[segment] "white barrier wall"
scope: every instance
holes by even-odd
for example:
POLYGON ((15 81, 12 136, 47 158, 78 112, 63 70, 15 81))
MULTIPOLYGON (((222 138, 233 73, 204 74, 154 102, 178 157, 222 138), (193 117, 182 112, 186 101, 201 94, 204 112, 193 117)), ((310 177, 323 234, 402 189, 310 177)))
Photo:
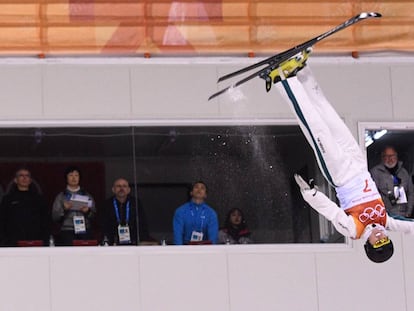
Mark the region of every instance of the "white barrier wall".
MULTIPOLYGON (((217 90, 216 80, 218 76, 257 61, 257 59, 120 59, 109 59, 90 59, 0 60, 0 77, 2 110, 0 114, 0 120, 10 121, 33 120, 37 121, 54 120, 89 120, 126 120, 131 120, 135 124, 150 120, 178 120, 217 119, 265 119, 280 120, 293 119, 286 104, 281 102, 276 91, 272 90, 272 96, 264 91, 264 80, 255 79, 239 88, 245 98, 236 102, 232 101, 230 96, 224 95, 208 102, 207 97, 217 90)), ((309 63, 325 92, 347 123, 355 130, 357 121, 403 121, 412 120, 411 97, 410 88, 414 73, 414 60, 410 58, 365 58, 360 59, 344 58, 320 58, 314 57, 309 63)))
POLYGON ((414 259, 414 238, 392 234, 396 247, 394 257, 384 264, 370 263, 363 253, 362 245, 356 242, 354 246, 342 245, 303 245, 175 246, 44 248, 0 249, 0 262, 2 299, 0 310, 146 310, 206 310, 246 311, 255 310, 362 310, 413 310, 414 269, 412 263, 414 259))
MULTIPOLYGON (((360 242, 343 245, 254 245, 232 246, 189 246, 41 248, 0 248, 0 290, 2 294, 0 310, 141 310, 145 311, 202 310, 245 311, 258 310, 317 310, 321 311, 342 310, 414 310, 414 238, 397 233, 392 235, 395 246, 395 254, 391 260, 382 264, 373 264, 366 259, 360 242)), ((258 60, 244 59, 145 59, 139 60, 95 59, 47 59, 43 60, 5 59, 0 60, 0 126, 38 126, 140 124, 261 123, 290 123, 293 119, 287 106, 274 91, 270 94, 265 94, 263 81, 256 79, 240 88, 243 98, 235 103, 227 94, 208 103, 207 97, 217 89, 215 82, 218 76, 258 60)), ((358 122, 414 121, 411 91, 414 74, 414 60, 410 58, 314 58, 309 61, 325 93, 357 138, 358 122)))

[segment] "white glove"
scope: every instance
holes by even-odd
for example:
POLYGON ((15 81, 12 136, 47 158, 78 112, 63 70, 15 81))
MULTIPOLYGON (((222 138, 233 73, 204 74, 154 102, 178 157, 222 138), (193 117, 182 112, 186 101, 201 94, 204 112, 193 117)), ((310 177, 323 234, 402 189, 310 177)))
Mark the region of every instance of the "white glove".
POLYGON ((356 226, 352 216, 348 216, 347 214, 325 195, 312 185, 313 183, 310 185, 299 175, 295 174, 294 177, 297 184, 299 185, 301 193, 305 201, 314 209, 320 214, 332 222, 337 231, 345 236, 353 238, 357 237, 356 236, 356 226))
POLYGON ((331 221, 339 214, 337 213, 342 213, 345 218, 347 217, 345 213, 332 201, 324 194, 316 189, 317 188, 310 185, 299 175, 295 174, 294 177, 297 184, 299 185, 301 193, 304 199, 311 207, 331 221))
POLYGON ((312 192, 312 195, 315 196, 317 191, 317 187, 316 189, 313 185, 311 187, 300 175, 296 174, 294 176, 296 182, 300 188, 300 190, 302 194, 312 192))

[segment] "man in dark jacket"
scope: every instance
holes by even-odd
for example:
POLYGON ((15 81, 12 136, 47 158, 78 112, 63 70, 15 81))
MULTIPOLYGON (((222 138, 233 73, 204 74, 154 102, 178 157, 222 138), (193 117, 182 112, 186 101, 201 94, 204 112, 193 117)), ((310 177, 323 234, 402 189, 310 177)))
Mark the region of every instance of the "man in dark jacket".
POLYGON ((14 180, 14 183, 9 191, 3 198, 0 208, 0 237, 2 246, 16 246, 18 241, 27 241, 40 240, 46 243, 49 235, 48 216, 47 207, 44 199, 33 186, 30 171, 24 168, 17 170, 14 180))
POLYGON ((102 231, 104 238, 109 245, 137 245, 150 240, 147 224, 146 217, 143 210, 137 207, 136 199, 130 196, 131 189, 127 180, 123 178, 117 178, 113 184, 112 191, 114 195, 105 201, 103 206, 101 218, 102 222, 102 231))
POLYGON ((386 209, 389 214, 402 216, 405 217, 412 217, 414 201, 414 189, 412 180, 407 171, 402 165, 402 161, 399 161, 397 152, 395 148, 391 146, 387 146, 383 150, 381 154, 382 163, 379 164, 372 168, 370 172, 375 182, 385 204, 386 209))

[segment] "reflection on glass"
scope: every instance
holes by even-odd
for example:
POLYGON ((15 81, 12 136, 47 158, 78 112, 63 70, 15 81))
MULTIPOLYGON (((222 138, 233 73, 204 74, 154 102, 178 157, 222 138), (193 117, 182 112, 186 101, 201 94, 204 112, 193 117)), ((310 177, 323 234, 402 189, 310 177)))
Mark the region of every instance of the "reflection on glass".
POLYGON ((222 21, 222 5, 221 1, 203 2, 187 2, 173 1, 170 6, 168 16, 168 25, 166 28, 163 38, 163 45, 170 46, 186 46, 191 47, 192 44, 202 42, 208 42, 211 44, 217 43, 216 33, 211 25, 211 21, 222 21), (197 22, 197 27, 192 27, 187 24, 197 22))

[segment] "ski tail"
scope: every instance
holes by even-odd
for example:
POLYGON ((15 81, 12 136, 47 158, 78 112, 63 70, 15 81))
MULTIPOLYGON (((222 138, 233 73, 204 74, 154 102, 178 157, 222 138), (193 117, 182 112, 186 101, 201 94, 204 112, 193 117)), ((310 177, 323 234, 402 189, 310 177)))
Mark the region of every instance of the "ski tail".
POLYGON ((340 31, 354 24, 366 19, 373 18, 378 18, 382 16, 380 13, 374 12, 363 12, 322 34, 292 48, 263 60, 259 62, 223 76, 218 79, 219 82, 226 80, 262 66, 267 65, 267 66, 244 78, 234 84, 230 87, 225 88, 210 96, 209 100, 226 92, 229 88, 238 86, 252 79, 258 75, 266 80, 266 89, 268 89, 269 81, 266 77, 282 63, 292 58, 296 55, 302 53, 317 43, 331 35, 340 31))
MULTIPOLYGON (((223 81, 239 75, 249 71, 255 69, 264 65, 268 65, 274 61, 275 57, 279 55, 279 54, 272 56, 265 59, 249 66, 243 68, 234 72, 230 73, 220 77, 219 78, 217 81, 217 83, 219 83, 223 81)), ((281 52, 283 53, 287 52, 285 51, 286 52, 281 52)))
POLYGON ((232 87, 233 87, 235 86, 230 86, 228 87, 227 87, 211 95, 208 99, 208 101, 209 101, 214 98, 226 92, 232 87))

